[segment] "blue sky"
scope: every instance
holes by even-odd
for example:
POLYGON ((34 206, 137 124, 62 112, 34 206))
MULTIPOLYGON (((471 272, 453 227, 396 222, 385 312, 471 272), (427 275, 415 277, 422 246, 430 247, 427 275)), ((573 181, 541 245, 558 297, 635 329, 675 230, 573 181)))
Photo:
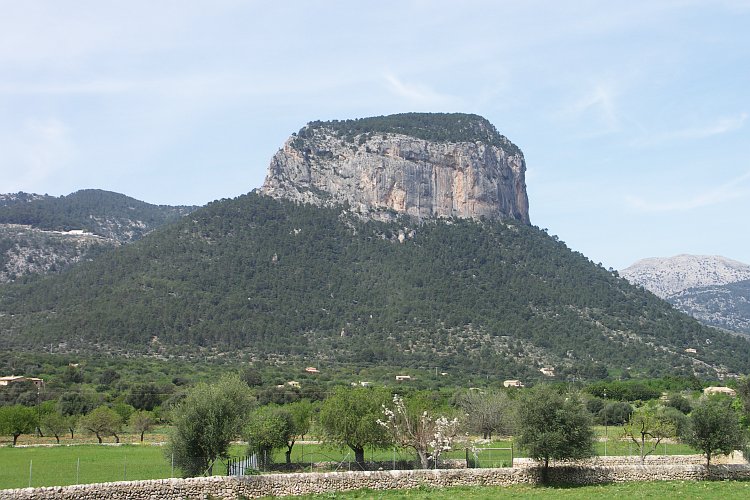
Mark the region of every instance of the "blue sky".
POLYGON ((717 254, 750 263, 750 1, 383 1, 140 1, 0 1, 0 192, 21 191, 62 195, 84 188, 102 188, 158 204, 204 204, 212 200, 237 196, 260 186, 271 157, 290 134, 314 119, 343 119, 410 111, 467 112, 483 115, 525 152, 531 221, 605 267, 623 268, 640 258, 684 253, 717 254))

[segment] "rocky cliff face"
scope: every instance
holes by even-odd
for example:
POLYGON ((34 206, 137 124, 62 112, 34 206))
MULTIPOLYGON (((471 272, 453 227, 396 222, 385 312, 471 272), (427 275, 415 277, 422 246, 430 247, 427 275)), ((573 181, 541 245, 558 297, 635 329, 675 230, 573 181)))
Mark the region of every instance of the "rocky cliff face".
POLYGON ((512 218, 528 224, 529 216, 525 180, 525 161, 519 149, 498 133, 488 121, 475 115, 441 115, 408 114, 342 122, 312 123, 291 137, 272 159, 262 191, 266 195, 314 204, 347 203, 356 211, 382 220, 394 212, 421 218, 449 217, 474 218, 512 218), (412 120, 419 118, 417 127, 412 120))

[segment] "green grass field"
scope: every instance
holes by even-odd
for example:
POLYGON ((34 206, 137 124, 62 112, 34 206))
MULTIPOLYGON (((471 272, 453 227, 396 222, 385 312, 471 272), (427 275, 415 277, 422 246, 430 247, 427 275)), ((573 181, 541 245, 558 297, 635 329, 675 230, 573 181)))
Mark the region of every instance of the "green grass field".
MULTIPOLYGON (((22 448, 0 447, 0 489, 34 486, 64 485, 127 480, 167 478, 180 475, 179 470, 172 471, 170 460, 165 456, 162 446, 140 445, 107 446, 84 444, 69 446, 45 446, 22 448)), ((292 461, 296 463, 341 462, 334 469, 349 470, 353 458, 349 453, 318 444, 298 444, 293 447, 292 461)), ((365 457, 369 461, 389 462, 413 459, 413 454, 408 451, 378 450, 368 450, 365 457)), ((510 451, 493 450, 478 454, 479 465, 483 467, 510 465, 510 451)), ((637 450, 623 442, 609 442, 608 455, 621 455, 636 454, 637 450)), ((686 454, 695 452, 682 445, 669 443, 666 448, 667 454, 686 454)), ((231 456, 241 456, 245 454, 245 446, 237 444, 231 448, 231 456)), ((496 448, 510 447, 510 441, 494 441, 486 446, 496 448)), ((445 458, 465 458, 464 450, 456 450, 445 455, 445 458)), ((283 451, 279 449, 274 456, 275 463, 283 463, 285 459, 283 451)), ((226 465, 221 463, 216 465, 214 472, 223 475, 226 465)), ((603 443, 599 442, 597 446, 599 454, 603 454, 603 443)), ((664 447, 660 446, 658 454, 664 454, 664 447)), ((308 466, 304 470, 318 470, 308 466)))
POLYGON ((15 448, 0 448, 0 488, 15 488, 28 487, 31 478, 31 486, 69 485, 79 483, 88 483, 143 479, 168 478, 171 473, 171 464, 163 455, 163 449, 157 446, 145 445, 102 446, 98 445, 15 448))

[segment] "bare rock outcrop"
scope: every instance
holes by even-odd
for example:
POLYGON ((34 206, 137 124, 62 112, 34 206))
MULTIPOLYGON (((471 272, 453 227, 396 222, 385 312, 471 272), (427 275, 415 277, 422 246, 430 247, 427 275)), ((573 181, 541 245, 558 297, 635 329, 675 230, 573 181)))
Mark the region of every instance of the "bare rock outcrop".
POLYGON ((352 209, 374 218, 389 218, 393 213, 410 215, 419 219, 449 217, 474 218, 511 218, 529 224, 529 215, 525 181, 525 161, 520 150, 497 132, 488 121, 475 115, 410 113, 402 115, 338 122, 313 122, 288 139, 271 161, 266 179, 261 190, 265 195, 314 204, 349 204, 352 209))

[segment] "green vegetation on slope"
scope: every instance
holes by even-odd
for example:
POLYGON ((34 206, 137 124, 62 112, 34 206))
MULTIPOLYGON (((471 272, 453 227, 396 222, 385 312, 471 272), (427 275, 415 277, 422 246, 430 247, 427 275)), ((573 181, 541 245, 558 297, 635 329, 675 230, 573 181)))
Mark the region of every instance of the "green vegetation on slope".
POLYGON ((360 220, 334 208, 315 208, 253 194, 215 202, 135 243, 77 267, 71 272, 26 285, 4 286, 0 304, 1 347, 27 348, 66 342, 69 347, 88 349, 117 348, 144 352, 158 345, 248 352, 262 359, 284 358, 368 367, 382 365, 460 371, 511 378, 538 378, 541 365, 555 365, 558 376, 591 379, 606 377, 608 368, 614 375, 714 374, 707 366, 684 354, 686 348, 700 346, 697 359, 741 373, 750 370, 750 343, 703 326, 647 292, 632 286, 537 228, 500 221, 447 220, 414 225, 409 221, 389 223, 360 220))
POLYGON ((398 114, 357 119, 310 122, 307 126, 300 130, 297 136, 303 139, 316 130, 325 129, 330 130, 346 141, 352 142, 356 136, 367 136, 391 133, 407 135, 420 139, 438 142, 474 142, 479 141, 499 147, 511 155, 521 155, 520 149, 508 139, 497 132, 496 128, 486 119, 478 115, 459 113, 404 113, 398 114))
POLYGON ((176 207, 152 205, 121 194, 95 189, 79 190, 69 195, 58 197, 46 196, 35 198, 20 192, 13 202, 6 201, 0 208, 0 224, 18 224, 29 225, 37 229, 64 231, 75 229, 82 229, 95 234, 108 237, 114 236, 121 241, 137 239, 154 228, 178 218, 192 211, 195 207, 176 207), (118 229, 123 229, 133 234, 118 234, 118 229))

